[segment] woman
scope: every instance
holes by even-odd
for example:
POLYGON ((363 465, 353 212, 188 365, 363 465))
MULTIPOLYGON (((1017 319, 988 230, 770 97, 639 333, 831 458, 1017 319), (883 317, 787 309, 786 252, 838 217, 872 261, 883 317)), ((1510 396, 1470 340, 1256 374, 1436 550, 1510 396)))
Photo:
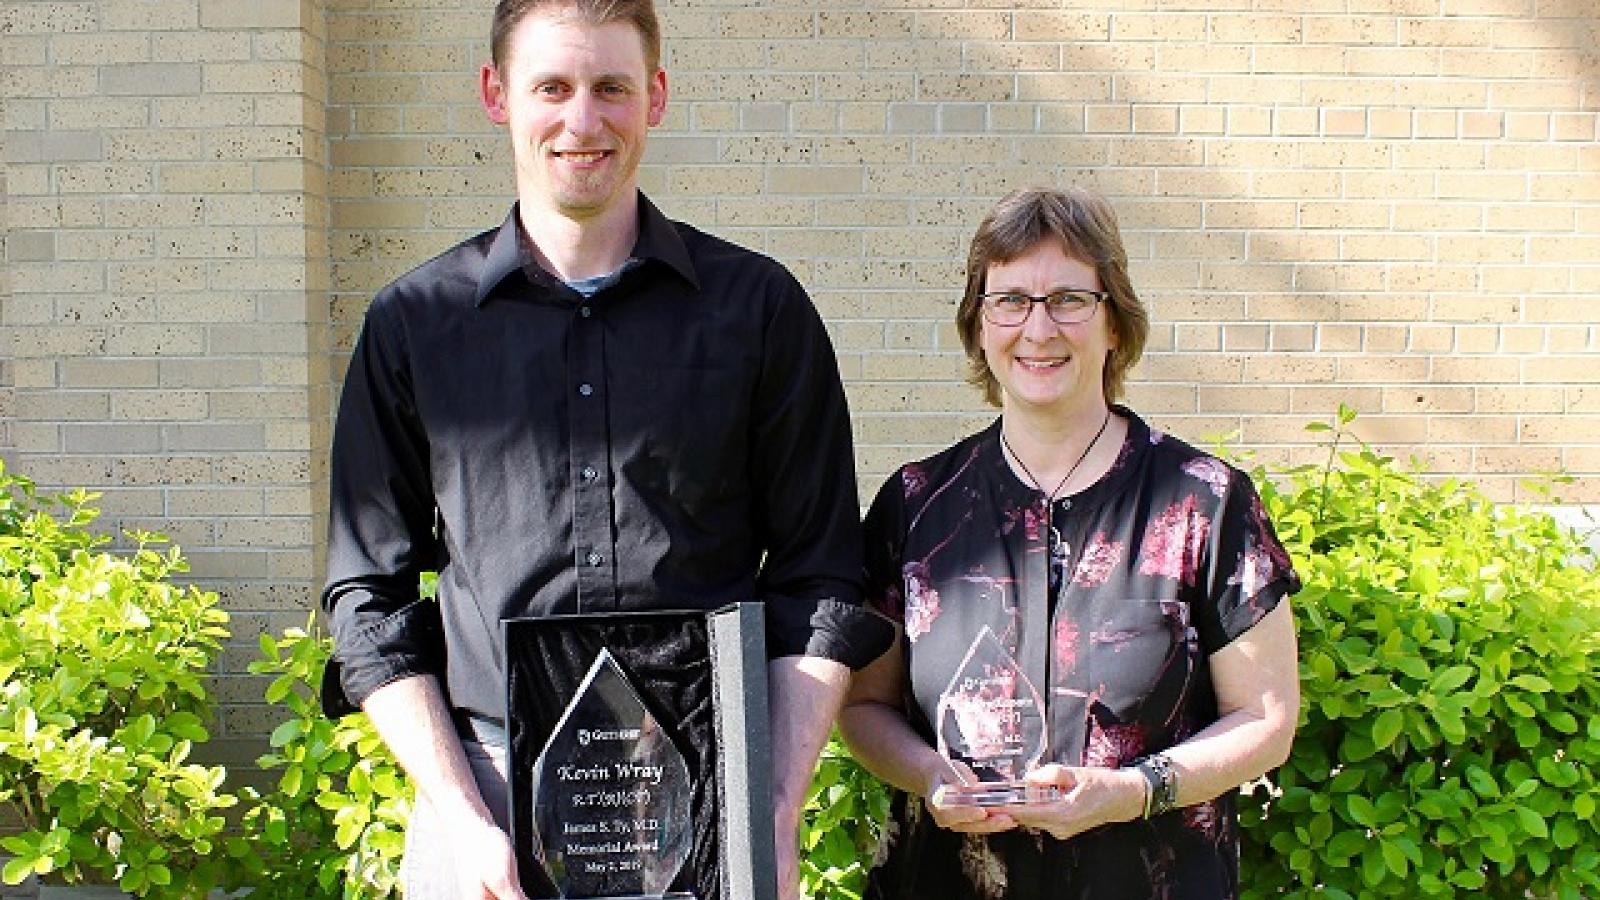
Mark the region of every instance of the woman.
POLYGON ((1132 288, 1114 215, 1104 200, 1085 191, 1034 191, 1011 194, 983 221, 972 243, 957 323, 976 383, 1002 412, 997 423, 928 459, 903 466, 880 490, 867 517, 868 597, 904 626, 896 646, 856 677, 840 725, 858 759, 897 790, 867 895, 880 900, 1231 898, 1237 896, 1238 834, 1232 791, 1287 759, 1298 708, 1295 638, 1286 596, 1300 586, 1247 475, 1145 424, 1132 410, 1112 404, 1147 338, 1147 314, 1132 288), (953 803, 951 786, 973 781, 977 759, 949 761, 935 748, 942 711, 986 627, 1044 700, 1044 756, 1025 776, 1032 786, 1057 789, 1057 799, 995 807, 953 803))

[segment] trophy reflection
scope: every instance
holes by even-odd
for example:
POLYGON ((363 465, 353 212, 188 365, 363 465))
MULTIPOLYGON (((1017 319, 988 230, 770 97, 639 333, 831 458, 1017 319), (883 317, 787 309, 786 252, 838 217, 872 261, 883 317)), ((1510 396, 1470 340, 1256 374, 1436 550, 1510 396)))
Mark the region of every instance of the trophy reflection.
POLYGON ((535 764, 528 799, 535 820, 535 854, 562 898, 610 898, 614 900, 695 900, 691 893, 671 890, 692 849, 689 772, 683 756, 642 700, 608 649, 602 649, 535 764))
POLYGON ((1054 802, 1061 797, 1057 787, 1029 785, 1022 778, 1041 761, 1047 745, 1044 706, 1039 693, 987 625, 974 640, 946 689, 940 695, 937 711, 937 751, 948 760, 962 765, 951 764, 952 781, 941 787, 937 799, 944 804, 988 807, 1054 802))

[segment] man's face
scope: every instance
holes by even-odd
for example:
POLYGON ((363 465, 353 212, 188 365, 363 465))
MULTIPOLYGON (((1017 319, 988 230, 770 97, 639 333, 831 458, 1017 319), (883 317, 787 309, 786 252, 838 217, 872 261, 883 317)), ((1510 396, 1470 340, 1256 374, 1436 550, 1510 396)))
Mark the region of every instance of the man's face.
POLYGON ((665 72, 648 68, 642 37, 631 23, 620 21, 594 26, 559 8, 526 16, 513 30, 500 71, 486 63, 480 79, 483 103, 492 121, 510 126, 519 199, 576 220, 591 219, 635 202, 636 178, 648 130, 662 121, 667 95, 665 72))

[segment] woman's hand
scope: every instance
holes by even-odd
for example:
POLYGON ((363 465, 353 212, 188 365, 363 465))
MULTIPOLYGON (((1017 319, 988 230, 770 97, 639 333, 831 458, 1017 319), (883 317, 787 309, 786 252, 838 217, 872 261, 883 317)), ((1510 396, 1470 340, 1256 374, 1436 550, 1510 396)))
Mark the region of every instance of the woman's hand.
POLYGON ((946 786, 965 784, 976 784, 978 780, 968 767, 956 760, 945 760, 951 771, 935 774, 925 794, 927 808, 940 828, 959 832, 983 834, 1005 831, 1016 827, 1017 821, 1008 814, 1009 807, 984 807, 950 802, 946 786))
POLYGON ((1061 799, 1054 802, 1006 807, 1006 813, 1017 823, 1025 827, 1037 829, 1063 840, 1105 824, 1129 821, 1139 818, 1143 813, 1146 779, 1137 770, 1090 767, 1068 767, 1052 764, 1035 769, 1025 779, 1031 784, 1055 786, 1061 793, 1061 799))
POLYGON ((1017 823, 1003 810, 947 802, 939 795, 942 785, 976 784, 978 778, 965 766, 942 756, 909 726, 902 704, 906 683, 906 666, 901 641, 897 639, 888 652, 854 675, 839 721, 840 731, 853 754, 870 772, 910 795, 922 797, 935 823, 949 830, 973 833, 991 833, 1015 828, 1017 823))

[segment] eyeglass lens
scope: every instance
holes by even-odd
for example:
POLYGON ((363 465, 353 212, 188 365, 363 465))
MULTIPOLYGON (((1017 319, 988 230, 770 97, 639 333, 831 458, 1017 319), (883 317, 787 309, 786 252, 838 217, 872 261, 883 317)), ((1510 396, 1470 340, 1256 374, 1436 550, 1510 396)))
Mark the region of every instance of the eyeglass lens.
POLYGON ((1035 296, 1014 292, 983 294, 984 307, 989 317, 998 324, 1018 324, 1025 321, 1034 303, 1042 303, 1049 317, 1059 324, 1070 324, 1086 320, 1092 315, 1099 298, 1094 292, 1060 291, 1044 296, 1035 296))

